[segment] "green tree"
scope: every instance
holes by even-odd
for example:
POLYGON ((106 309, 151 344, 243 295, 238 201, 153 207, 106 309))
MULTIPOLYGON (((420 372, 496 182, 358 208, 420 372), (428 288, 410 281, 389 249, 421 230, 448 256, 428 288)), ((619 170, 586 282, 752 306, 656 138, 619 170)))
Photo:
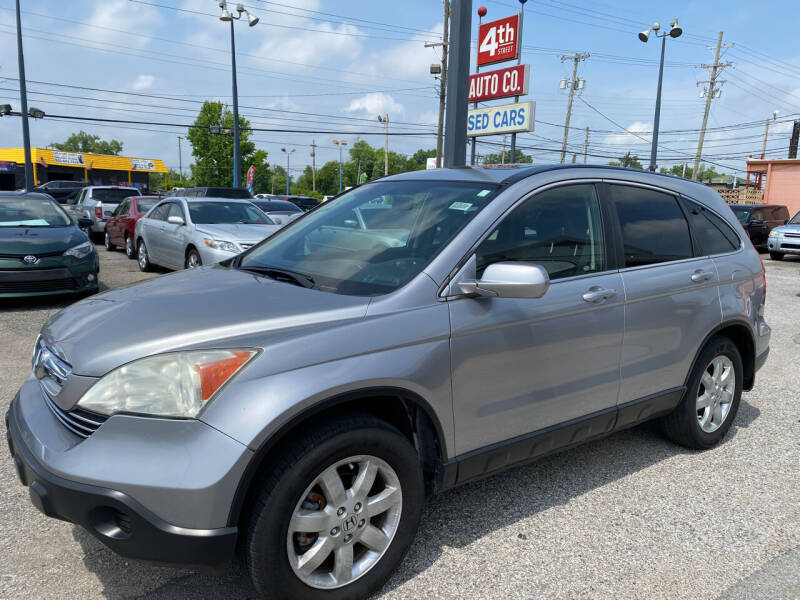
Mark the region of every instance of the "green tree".
POLYGON ((109 141, 102 140, 99 136, 90 134, 82 130, 77 133, 73 133, 63 142, 55 142, 50 144, 49 147, 57 150, 75 152, 80 152, 111 155, 119 155, 123 148, 123 142, 113 139, 109 141))
POLYGON ((515 160, 510 160, 510 151, 503 153, 494 153, 485 155, 483 159, 483 164, 500 164, 504 163, 527 164, 531 164, 533 161, 532 156, 524 154, 523 150, 515 149, 515 160))
POLYGON ((628 152, 623 156, 621 157, 619 161, 613 161, 609 162, 609 165, 614 166, 619 166, 637 169, 642 170, 643 168, 642 164, 636 155, 632 155, 628 152))
POLYGON ((422 170, 427 168, 427 158, 436 158, 436 149, 427 150, 421 149, 415 152, 407 161, 407 166, 408 170, 422 170))
MULTIPOLYGON (((230 186, 233 169, 233 138, 232 134, 234 122, 232 112, 221 102, 205 101, 194 123, 195 127, 190 128, 187 138, 192 146, 192 151, 195 161, 191 166, 193 180, 197 186, 230 186), (212 126, 220 128, 223 133, 211 133, 212 126)), ((252 164, 256 164, 257 171, 266 164, 266 152, 256 153, 255 145, 250 139, 249 122, 240 115, 239 119, 240 133, 240 148, 242 181, 238 182, 240 186, 244 184, 247 168, 252 164)))

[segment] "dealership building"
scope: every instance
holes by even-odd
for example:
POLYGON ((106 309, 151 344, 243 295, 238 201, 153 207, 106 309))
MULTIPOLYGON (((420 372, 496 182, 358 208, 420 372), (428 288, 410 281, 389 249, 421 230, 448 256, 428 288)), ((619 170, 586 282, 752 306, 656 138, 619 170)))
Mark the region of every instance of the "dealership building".
MULTIPOLYGON (((121 185, 147 189, 149 185, 149 175, 158 173, 166 175, 167 169, 161 159, 139 158, 76 152, 70 152, 41 148, 31 148, 31 156, 35 185, 40 185, 53 180, 63 180, 82 181, 89 185, 121 185)), ((1 148, 0 153, 0 190, 11 190, 25 188, 25 163, 23 148, 1 148)))

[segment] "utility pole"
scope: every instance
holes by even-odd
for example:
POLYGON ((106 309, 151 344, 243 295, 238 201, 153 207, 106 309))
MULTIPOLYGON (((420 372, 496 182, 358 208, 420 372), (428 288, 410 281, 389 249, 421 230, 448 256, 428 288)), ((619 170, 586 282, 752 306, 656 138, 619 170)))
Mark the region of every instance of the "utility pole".
POLYGON ((424 43, 425 48, 431 47, 442 46, 442 51, 439 99, 439 108, 437 132, 436 161, 437 168, 442 168, 443 134, 446 94, 449 31, 450 11, 450 0, 444 0, 444 13, 443 36, 441 43, 424 43))
POLYGON ((718 77, 724 68, 732 65, 732 63, 726 63, 722 64, 719 62, 721 49, 726 49, 732 46, 732 44, 722 45, 723 36, 723 32, 719 32, 718 37, 713 65, 700 65, 704 68, 709 69, 709 80, 698 82, 698 85, 703 84, 708 84, 708 88, 703 90, 702 94, 706 94, 706 100, 704 113, 692 175, 692 180, 697 181, 704 140, 712 99, 717 98, 721 95, 721 89, 716 88, 719 83, 720 87, 724 80, 718 80, 718 77))
POLYGON ((467 119, 468 105, 468 86, 471 39, 471 16, 472 0, 452 0, 450 46, 452 51, 450 55, 448 68, 450 75, 447 82, 446 97, 444 155, 443 166, 447 168, 464 167, 466 162, 467 119))
POLYGON ((797 158, 798 150, 798 145, 800 141, 800 120, 794 120, 793 124, 793 128, 790 140, 788 158, 793 159, 797 158))
POLYGON ((379 122, 383 123, 385 128, 385 153, 384 151, 385 159, 385 170, 384 175, 388 177, 389 171, 389 149, 388 136, 389 116, 387 112, 383 117, 379 115, 378 118, 379 122))
POLYGON ((26 191, 31 191, 35 184, 33 176, 33 167, 31 157, 31 151, 29 129, 26 82, 22 37, 20 9, 20 0, 16 0, 16 21, 17 37, 19 78, 21 109, 25 166, 25 187, 26 191))
POLYGON ((311 145, 312 149, 311 153, 312 163, 312 191, 316 191, 316 175, 315 156, 316 143, 313 139, 311 145))
POLYGON ((583 158, 583 164, 587 164, 588 149, 589 141, 589 128, 588 125, 585 129, 585 140, 583 158))
POLYGON ((179 173, 181 177, 181 179, 183 178, 182 167, 182 155, 181 144, 182 136, 177 136, 178 142, 179 165, 179 173))
POLYGON ((573 56, 561 56, 561 62, 573 60, 573 68, 571 80, 568 83, 569 92, 567 108, 562 145, 560 160, 561 164, 565 163, 567 140, 572 109, 574 94, 575 90, 578 89, 577 70, 580 62, 587 59, 590 55, 587 51, 586 53, 577 53, 573 56))

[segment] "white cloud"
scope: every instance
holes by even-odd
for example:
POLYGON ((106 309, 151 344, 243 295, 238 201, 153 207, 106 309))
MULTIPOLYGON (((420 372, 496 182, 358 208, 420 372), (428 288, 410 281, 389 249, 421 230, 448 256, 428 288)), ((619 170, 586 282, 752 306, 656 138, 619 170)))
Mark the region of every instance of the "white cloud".
MULTIPOLYGON (((353 65, 353 69, 364 73, 366 64, 368 71, 377 77, 384 78, 390 78, 413 79, 428 83, 432 81, 429 71, 431 64, 441 62, 441 56, 438 50, 425 47, 423 41, 410 41, 394 45, 386 50, 372 53, 364 58, 359 58, 358 62, 353 65)), ((433 32, 441 32, 444 26, 440 23, 428 29, 433 32)), ((431 41, 435 41, 435 36, 431 33, 431 41)))
POLYGON ((155 9, 146 5, 132 3, 126 0, 107 0, 98 4, 84 25, 79 28, 78 35, 87 39, 94 44, 111 43, 123 44, 140 48, 147 46, 149 39, 135 34, 127 35, 119 31, 145 32, 154 28, 160 21, 155 9))
POLYGON ((152 75, 144 74, 140 74, 134 81, 131 86, 133 90, 144 90, 148 89, 152 87, 155 80, 155 77, 152 75))
POLYGON ((362 50, 362 38, 356 36, 360 31, 357 27, 346 24, 337 27, 329 23, 313 23, 309 22, 304 25, 314 30, 294 30, 280 31, 276 36, 276 30, 272 29, 263 31, 265 39, 253 54, 262 58, 264 65, 271 69, 278 69, 294 73, 307 70, 304 64, 319 65, 333 62, 339 64, 344 61, 348 61, 360 55, 362 50))
POLYGON ((370 116, 382 115, 386 113, 393 114, 402 114, 404 110, 403 106, 394 100, 391 95, 381 92, 373 92, 352 100, 346 111, 353 112, 361 111, 370 116))
POLYGON ((625 132, 613 133, 606 136, 603 141, 603 145, 616 146, 623 146, 627 144, 636 144, 651 143, 650 132, 652 129, 652 123, 637 121, 627 127, 625 132))

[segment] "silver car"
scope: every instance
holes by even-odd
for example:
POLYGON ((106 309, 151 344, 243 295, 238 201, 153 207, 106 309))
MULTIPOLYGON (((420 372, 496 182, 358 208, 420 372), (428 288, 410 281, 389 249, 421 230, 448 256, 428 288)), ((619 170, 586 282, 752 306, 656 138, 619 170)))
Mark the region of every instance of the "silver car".
POLYGON ((768 239, 768 248, 770 256, 774 260, 782 260, 785 254, 800 255, 800 211, 782 226, 775 227, 770 231, 768 239))
POLYGON ((280 226, 247 200, 220 198, 194 198, 170 197, 156 205, 135 224, 135 245, 139 270, 148 271, 155 265, 173 269, 193 268, 206 264, 212 264, 231 258, 254 245, 278 230, 280 226))
POLYGON ((770 329, 763 317, 766 289, 764 267, 732 212, 711 188, 683 179, 620 168, 575 166, 415 171, 370 182, 329 201, 232 260, 106 292, 63 309, 45 324, 34 349, 33 372, 12 402, 7 419, 12 454, 34 504, 47 514, 79 524, 125 557, 199 565, 225 564, 239 548, 258 591, 288 599, 366 598, 389 578, 414 538, 426 496, 651 419, 659 419, 667 438, 698 451, 719 444, 733 424, 743 390, 751 389, 769 351, 770 329))

